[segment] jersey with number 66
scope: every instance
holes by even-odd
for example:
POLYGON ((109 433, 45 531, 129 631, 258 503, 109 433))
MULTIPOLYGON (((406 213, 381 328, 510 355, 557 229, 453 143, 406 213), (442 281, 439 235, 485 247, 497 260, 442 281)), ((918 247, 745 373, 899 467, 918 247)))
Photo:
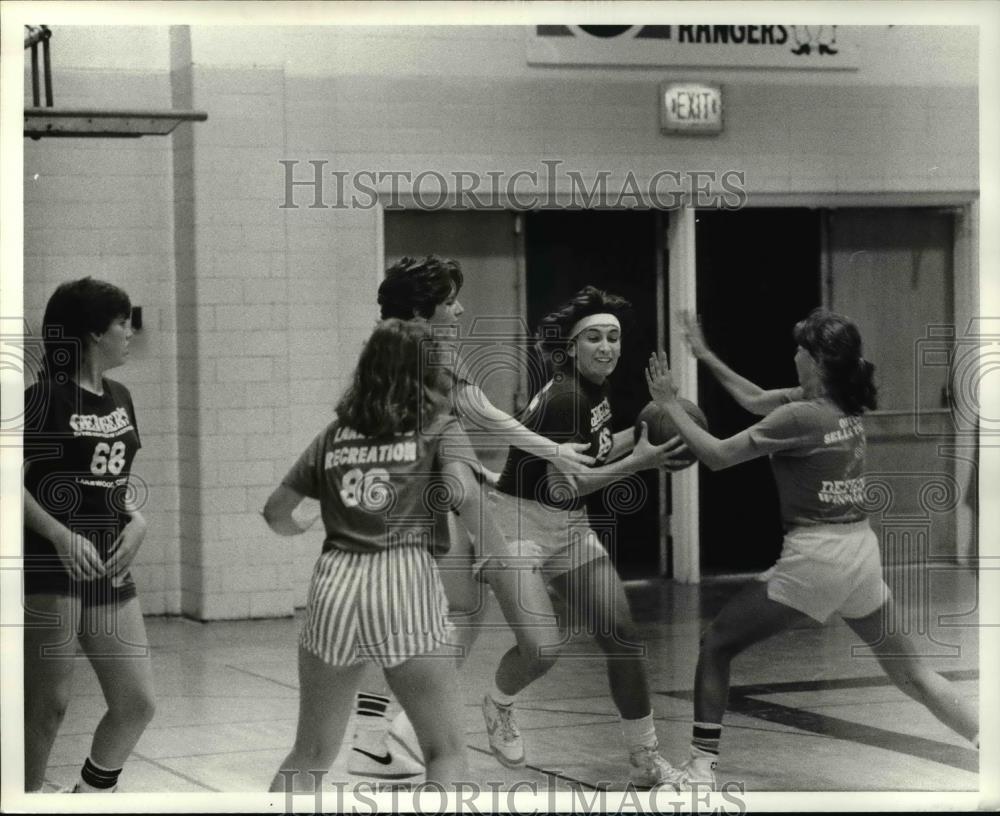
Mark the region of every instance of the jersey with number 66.
POLYGON ((350 552, 373 552, 395 546, 420 546, 436 554, 446 552, 450 545, 447 526, 447 514, 457 503, 462 487, 442 471, 447 460, 471 463, 472 448, 457 419, 442 415, 423 431, 384 437, 366 437, 334 421, 317 436, 302 454, 282 481, 283 485, 304 496, 319 500, 325 531, 324 552, 335 547, 350 552))
MULTIPOLYGON (((60 383, 44 378, 25 391, 24 430, 25 488, 50 515, 72 530, 89 537, 103 557, 129 519, 125 511, 132 462, 141 445, 131 395, 124 385, 108 379, 102 380, 103 395, 98 395, 81 388, 71 381, 60 383)), ((25 528, 25 554, 43 555, 51 552, 51 545, 36 533, 25 528)))

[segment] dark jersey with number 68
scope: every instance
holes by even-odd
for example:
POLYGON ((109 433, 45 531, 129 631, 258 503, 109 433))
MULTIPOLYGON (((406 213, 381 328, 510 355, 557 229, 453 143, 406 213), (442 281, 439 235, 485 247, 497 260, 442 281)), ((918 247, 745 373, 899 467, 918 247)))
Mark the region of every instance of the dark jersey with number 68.
MULTIPOLYGON (((103 379, 103 394, 98 395, 81 388, 73 382, 58 383, 52 379, 44 379, 26 389, 24 409, 25 422, 24 443, 25 474, 24 486, 44 510, 65 526, 91 540, 103 558, 129 520, 125 506, 131 489, 129 483, 132 462, 141 445, 131 395, 124 385, 112 380, 103 379)), ((25 528, 26 567, 51 570, 55 564, 51 559, 55 554, 52 544, 32 530, 25 528)))

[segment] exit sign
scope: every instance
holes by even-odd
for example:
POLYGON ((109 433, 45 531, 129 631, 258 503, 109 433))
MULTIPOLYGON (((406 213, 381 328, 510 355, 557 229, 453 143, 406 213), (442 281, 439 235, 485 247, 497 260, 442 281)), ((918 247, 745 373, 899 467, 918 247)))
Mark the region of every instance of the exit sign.
POLYGON ((660 95, 661 131, 668 133, 716 134, 722 132, 723 124, 722 89, 719 85, 695 82, 671 82, 660 84, 660 95))

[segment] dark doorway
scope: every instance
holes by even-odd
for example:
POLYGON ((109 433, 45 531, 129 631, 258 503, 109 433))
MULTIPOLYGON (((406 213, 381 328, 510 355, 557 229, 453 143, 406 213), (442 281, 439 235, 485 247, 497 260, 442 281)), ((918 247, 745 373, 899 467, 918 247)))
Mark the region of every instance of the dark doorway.
MULTIPOLYGON (((707 341, 720 358, 735 371, 766 389, 797 385, 793 357, 796 350, 791 328, 821 302, 820 275, 820 212, 806 209, 746 209, 739 211, 701 211, 696 215, 697 303, 707 341)), ((715 473, 701 466, 699 485, 701 569, 705 575, 763 570, 773 564, 780 552, 783 533, 776 489, 766 457, 715 473)), ((713 434, 724 439, 750 426, 758 419, 740 407, 705 370, 699 372, 699 404, 705 412, 713 434)))
MULTIPOLYGON (((527 319, 533 331, 542 317, 587 284, 621 295, 633 304, 634 322, 624 327, 622 357, 611 382, 614 431, 631 426, 642 407, 650 400, 642 372, 649 354, 656 346, 657 235, 665 221, 661 213, 649 211, 542 211, 530 213, 526 220, 526 283, 527 319)), ((594 494, 589 505, 593 517, 614 518, 615 545, 609 548, 617 570, 625 579, 660 575, 660 517, 658 500, 659 484, 657 473, 642 473, 648 499, 636 512, 615 513, 609 509, 603 493, 594 494)), ((532 382, 530 388, 532 394, 545 383, 532 382)))

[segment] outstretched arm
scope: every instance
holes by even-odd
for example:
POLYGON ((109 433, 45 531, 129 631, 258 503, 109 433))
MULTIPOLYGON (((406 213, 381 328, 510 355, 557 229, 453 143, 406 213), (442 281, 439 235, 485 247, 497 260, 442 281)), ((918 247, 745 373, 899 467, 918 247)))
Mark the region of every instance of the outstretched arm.
POLYGON ((676 391, 669 368, 665 352, 651 354, 646 376, 651 396, 665 408, 687 446, 701 462, 714 471, 726 468, 761 456, 762 452, 754 446, 748 429, 726 439, 719 439, 698 425, 687 413, 678 401, 676 391))
POLYGON ((590 446, 585 443, 557 443, 530 430, 512 417, 494 406, 478 386, 464 381, 455 385, 454 395, 455 405, 467 428, 483 430, 500 438, 505 443, 548 460, 561 470, 571 473, 581 472, 594 463, 594 458, 582 454, 590 446))
POLYGON ((706 343, 699 323, 690 312, 683 312, 681 316, 685 327, 685 338, 693 355, 703 363, 729 394, 747 411, 760 416, 764 416, 791 399, 801 398, 800 389, 777 389, 767 390, 738 374, 730 368, 710 350, 706 343))
POLYGON ((627 456, 597 467, 589 468, 577 473, 570 474, 556 472, 550 464, 549 478, 553 480, 551 488, 560 491, 560 486, 574 496, 587 495, 610 484, 626 475, 643 470, 662 468, 669 470, 676 470, 686 466, 690 461, 682 457, 686 449, 681 437, 675 437, 660 445, 652 445, 648 439, 648 427, 643 422, 639 440, 635 442, 631 451, 627 456))

